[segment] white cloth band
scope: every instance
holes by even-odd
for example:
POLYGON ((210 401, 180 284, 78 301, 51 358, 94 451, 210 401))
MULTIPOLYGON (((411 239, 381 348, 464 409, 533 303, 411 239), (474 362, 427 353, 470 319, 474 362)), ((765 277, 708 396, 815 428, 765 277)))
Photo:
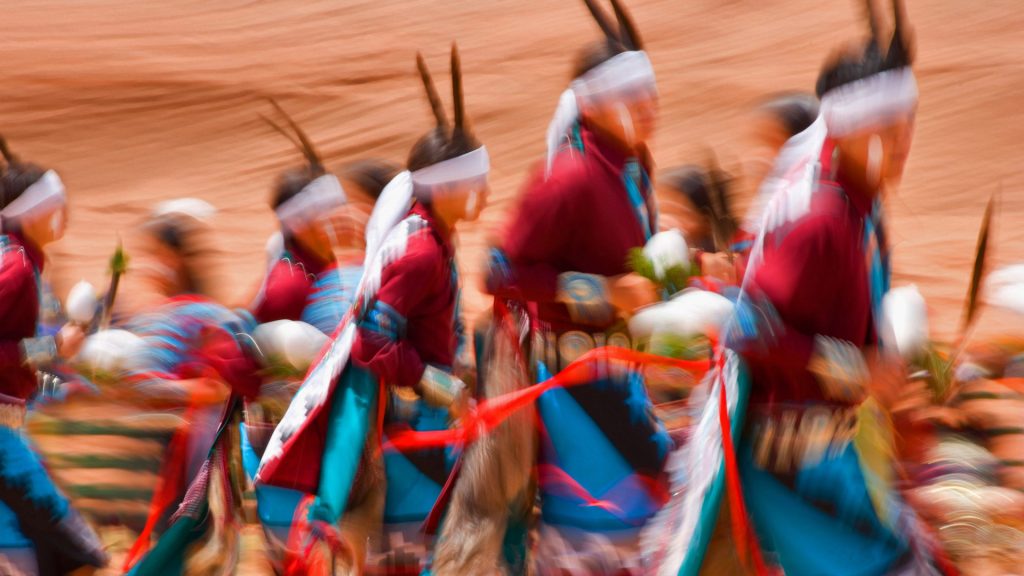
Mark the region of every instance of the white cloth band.
POLYGON ((766 236, 799 219, 809 212, 820 169, 820 158, 824 142, 827 136, 827 128, 823 116, 819 115, 817 119, 805 130, 790 139, 780 152, 771 174, 762 185, 760 193, 767 195, 760 222, 756 227, 757 234, 749 258, 742 286, 746 287, 749 279, 753 278, 763 258, 766 236))
POLYGON ((366 228, 366 254, 364 264, 368 268, 392 229, 404 219, 411 208, 415 187, 420 186, 424 188, 422 194, 429 194, 433 188, 446 184, 486 178, 489 172, 489 159, 485 146, 481 147, 471 152, 421 169, 414 172, 404 171, 395 176, 384 189, 375 204, 366 228))
POLYGON ((485 178, 489 172, 490 166, 488 154, 485 145, 463 155, 434 164, 411 173, 411 179, 416 186, 428 188, 451 183, 485 178))
POLYGON ((839 87, 825 94, 821 103, 821 109, 831 135, 840 137, 856 133, 868 128, 886 125, 895 119, 910 113, 915 109, 918 99, 918 88, 912 69, 908 67, 886 71, 839 87))
POLYGON ((345 204, 347 198, 338 179, 333 174, 326 174, 313 180, 297 194, 283 203, 274 210, 281 224, 290 229, 293 229, 318 218, 345 204))
POLYGON ((609 98, 625 98, 634 93, 656 93, 656 81, 654 71, 647 54, 642 51, 622 52, 594 68, 572 82, 569 88, 561 94, 557 108, 549 125, 546 137, 547 151, 546 174, 550 174, 553 161, 559 149, 579 117, 579 101, 591 102, 609 98))
POLYGON ((747 231, 757 235, 763 227, 770 232, 785 223, 794 221, 809 210, 810 196, 815 186, 816 166, 818 162, 827 133, 824 117, 820 115, 806 129, 790 137, 779 151, 773 163, 771 171, 761 184, 757 196, 751 206, 745 225, 747 231))
POLYGON ((57 173, 50 169, 41 178, 31 185, 16 199, 0 211, 0 226, 8 219, 16 220, 31 215, 44 213, 62 206, 66 203, 65 187, 57 173))
POLYGON ((388 183, 375 203, 366 227, 366 247, 364 263, 364 274, 375 258, 377 253, 390 232, 406 215, 411 208, 413 196, 413 185, 412 176, 409 171, 403 171, 398 174, 388 183))
POLYGON ((571 83, 571 88, 577 97, 585 101, 599 100, 605 98, 621 98, 636 93, 650 93, 656 91, 656 82, 653 67, 645 51, 629 51, 618 54, 582 75, 571 83))
POLYGON ((153 212, 153 218, 157 219, 170 217, 183 216, 188 217, 203 222, 207 222, 213 218, 217 212, 216 208, 207 202, 203 200, 195 198, 181 198, 158 203, 153 212))

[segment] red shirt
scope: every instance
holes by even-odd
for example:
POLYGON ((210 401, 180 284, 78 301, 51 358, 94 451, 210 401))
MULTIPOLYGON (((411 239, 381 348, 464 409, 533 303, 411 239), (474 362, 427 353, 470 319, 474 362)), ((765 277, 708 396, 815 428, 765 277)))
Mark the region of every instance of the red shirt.
MULTIPOLYGON (((557 332, 577 328, 565 305, 556 301, 559 273, 577 272, 611 277, 630 272, 628 258, 630 250, 646 243, 645 231, 630 200, 624 181, 625 166, 631 156, 584 126, 579 130, 584 152, 572 148, 564 150, 555 157, 550 175, 545 180, 543 168, 535 169, 528 181, 519 208, 506 233, 502 247, 511 267, 511 281, 502 285, 489 284, 489 289, 498 295, 537 302, 540 320, 549 322, 557 332)), ((641 186, 650 218, 654 219, 657 213, 653 193, 641 186)), ((591 326, 585 329, 591 331, 608 326, 591 326)))
POLYGON ((454 269, 454 251, 449 233, 425 205, 415 204, 410 213, 421 218, 425 226, 409 235, 403 256, 385 266, 381 274, 381 284, 365 319, 361 322, 351 355, 353 361, 368 368, 386 384, 409 387, 418 384, 428 363, 449 370, 453 365, 456 348, 455 317, 458 284, 454 269))
POLYGON ((36 334, 40 304, 37 274, 42 272, 44 261, 43 255, 37 248, 14 233, 3 236, 9 242, 0 255, 0 393, 26 400, 35 392, 37 385, 35 371, 24 364, 20 348, 20 341, 25 338, 33 338, 36 334))
POLYGON ((333 261, 327 262, 304 250, 297 242, 292 241, 287 244, 287 252, 273 267, 268 274, 263 286, 252 307, 252 313, 259 323, 264 323, 283 319, 299 321, 317 276, 325 270, 337 264, 333 261))
POLYGON ((815 334, 847 341, 861 347, 876 342, 864 239, 865 218, 870 216, 873 198, 833 171, 831 161, 834 144, 827 141, 823 150, 821 175, 807 215, 766 234, 763 258, 748 286, 750 299, 765 297, 777 313, 781 324, 773 329, 774 334, 760 333, 756 339, 738 346, 750 367, 754 384, 751 403, 825 401, 819 382, 806 368, 813 354, 815 334))

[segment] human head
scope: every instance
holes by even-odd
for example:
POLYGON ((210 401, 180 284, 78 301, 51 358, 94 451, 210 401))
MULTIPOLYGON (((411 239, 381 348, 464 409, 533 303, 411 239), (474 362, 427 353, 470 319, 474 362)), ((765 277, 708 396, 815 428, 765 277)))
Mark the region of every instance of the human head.
POLYGON ((903 25, 902 5, 899 0, 894 1, 894 24, 892 38, 885 46, 879 36, 879 23, 870 0, 867 4, 872 34, 868 40, 838 52, 829 59, 820 74, 817 83, 817 93, 822 100, 822 108, 831 138, 836 142, 838 171, 870 193, 877 194, 888 186, 897 184, 902 176, 911 145, 917 104, 917 88, 911 67, 913 58, 912 40, 903 25))
POLYGON ((327 229, 330 224, 332 216, 337 207, 324 212, 304 214, 291 218, 286 223, 280 215, 281 210, 303 200, 299 197, 308 192, 312 183, 325 174, 312 170, 308 167, 291 168, 280 174, 275 184, 273 197, 271 205, 281 220, 282 232, 287 242, 293 242, 306 251, 311 253, 326 261, 333 259, 331 239, 327 229))
POLYGON ((451 54, 451 66, 453 82, 454 119, 451 128, 422 55, 417 54, 417 64, 435 119, 435 127, 416 142, 410 151, 407 162, 415 197, 421 202, 428 205, 449 227, 460 221, 474 221, 485 207, 489 190, 487 182, 489 159, 485 148, 471 132, 465 117, 460 58, 456 47, 453 43, 451 54))
POLYGON ((162 203, 157 206, 147 222, 143 226, 143 230, 152 241, 151 251, 167 274, 160 274, 165 295, 170 296, 181 294, 208 294, 208 287, 201 260, 204 250, 201 235, 207 230, 210 220, 216 213, 215 208, 206 202, 193 198, 185 198, 162 203))
POLYGON ((751 124, 751 148, 747 156, 749 162, 743 176, 757 187, 769 174, 783 148, 792 138, 808 129, 818 117, 819 105, 817 98, 812 93, 796 92, 786 92, 770 96, 756 106, 751 124))
POLYGON ((28 241, 40 248, 60 239, 64 234, 67 216, 66 196, 63 184, 56 172, 21 160, 11 152, 4 139, 0 136, 0 152, 3 158, 3 164, 0 168, 0 232, 18 232, 28 241))
POLYGON ((658 109, 658 97, 653 69, 643 48, 641 39, 630 17, 618 0, 612 0, 618 26, 612 26, 611 21, 594 0, 585 0, 587 6, 605 35, 605 39, 586 46, 578 55, 574 65, 572 87, 577 99, 580 117, 589 127, 610 138, 624 148, 630 150, 641 150, 654 135, 658 109))
POLYGON ((271 204, 282 226, 282 233, 287 242, 292 242, 324 261, 332 261, 334 257, 334 246, 336 242, 331 222, 336 212, 346 204, 347 198, 336 176, 325 171, 322 160, 310 140, 297 124, 275 100, 269 100, 291 129, 291 133, 269 119, 264 118, 272 127, 287 138, 302 152, 308 162, 306 166, 289 169, 280 175, 275 185, 271 204))
POLYGON ((361 247, 364 241, 366 224, 377 200, 386 186, 400 171, 400 167, 392 163, 377 159, 366 159, 347 163, 336 170, 344 183, 348 200, 344 207, 337 211, 332 220, 333 228, 338 244, 344 247, 361 247))
POLYGON ((716 192, 716 183, 723 187, 727 179, 724 174, 716 175, 714 183, 708 170, 702 167, 694 165, 686 165, 666 172, 658 181, 664 193, 660 195, 659 202, 662 218, 668 222, 673 222, 680 230, 690 245, 707 249, 714 249, 714 227, 715 215, 718 209, 715 204, 721 204, 722 220, 731 227, 733 224, 726 191, 716 192))

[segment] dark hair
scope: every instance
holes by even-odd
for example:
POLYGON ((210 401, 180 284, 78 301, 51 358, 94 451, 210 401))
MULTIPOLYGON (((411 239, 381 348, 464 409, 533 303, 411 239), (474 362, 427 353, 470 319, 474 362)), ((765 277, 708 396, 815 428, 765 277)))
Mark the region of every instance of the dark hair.
POLYGON ((417 66, 435 121, 435 128, 420 138, 411 149, 407 159, 406 166, 409 171, 415 171, 470 152, 480 147, 481 143, 472 135, 465 118, 460 58, 457 47, 453 42, 451 50, 451 69, 454 115, 453 126, 449 126, 445 112, 429 71, 421 54, 417 53, 417 66))
POLYGON ((11 152, 4 138, 0 135, 0 155, 3 159, 3 164, 0 168, 0 210, 7 207, 23 194, 27 189, 43 177, 47 170, 33 163, 23 162, 11 152))
POLYGON ((726 236, 731 236, 738 227, 731 210, 729 189, 730 175, 718 169, 709 170, 697 165, 687 165, 667 171, 661 179, 668 187, 680 193, 690 201, 699 213, 709 219, 709 228, 714 229, 716 220, 726 236))
POLYGON ((880 25, 878 15, 874 10, 873 0, 864 0, 870 29, 870 38, 855 51, 841 52, 830 57, 821 71, 816 84, 816 93, 819 98, 839 87, 885 71, 910 66, 913 61, 913 40, 903 26, 904 14, 901 0, 893 0, 893 34, 884 52, 879 36, 880 25))
POLYGON ((289 169, 279 175, 275 184, 271 202, 271 206, 275 209, 299 193, 314 180, 326 173, 320 156, 310 139, 297 123, 275 99, 269 98, 268 100, 278 114, 284 119, 291 131, 286 129, 267 117, 260 116, 268 125, 287 139, 302 153, 307 162, 305 166, 289 169))
POLYGON ((700 166, 692 165, 687 165, 670 170, 662 177, 662 181, 670 188, 680 193, 688 199, 700 213, 710 215, 712 211, 710 184, 706 170, 700 166))
POLYGON ((463 132, 448 135, 440 128, 435 128, 419 139, 411 149, 406 163, 408 171, 415 171, 470 152, 480 147, 480 142, 472 136, 463 132))
POLYGON ((271 202, 272 208, 276 209, 284 203, 298 194, 315 179, 324 174, 323 169, 315 169, 309 166, 304 166, 289 169, 283 172, 278 176, 274 186, 271 202))
POLYGON ((197 265, 195 261, 196 249, 188 227, 179 220, 164 217, 144 227, 153 237, 156 241, 170 249, 175 255, 181 259, 184 278, 184 292, 191 294, 207 294, 205 283, 196 272, 197 265))
POLYGON ((390 162, 377 159, 364 159, 346 164, 339 171, 343 176, 354 183, 374 200, 378 199, 384 188, 400 171, 400 167, 390 162))
POLYGON ((616 18, 615 25, 603 10, 592 0, 584 0, 585 5, 604 35, 604 39, 587 45, 578 53, 573 68, 573 77, 578 78, 617 55, 629 50, 642 50, 642 40, 629 14, 619 0, 610 0, 616 18))
POLYGON ((817 118, 819 109, 819 101, 813 94, 802 92, 791 92, 773 96, 760 105, 760 109, 770 115, 782 125, 786 133, 787 138, 791 138, 807 129, 817 118))
POLYGON ((578 52, 573 64, 572 73, 574 79, 582 76, 591 70, 606 62, 615 56, 625 51, 620 45, 607 41, 596 41, 590 43, 585 46, 578 52))

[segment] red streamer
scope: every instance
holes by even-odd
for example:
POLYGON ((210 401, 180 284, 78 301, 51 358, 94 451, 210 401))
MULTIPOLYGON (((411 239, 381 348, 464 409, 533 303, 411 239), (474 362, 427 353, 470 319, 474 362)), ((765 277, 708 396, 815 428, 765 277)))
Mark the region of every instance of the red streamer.
MULTIPOLYGON (((149 548, 151 535, 157 523, 166 510, 177 498, 183 486, 188 445, 190 435, 188 426, 182 425, 177 428, 169 443, 165 459, 161 467, 159 484, 152 498, 145 526, 129 551, 122 567, 122 572, 127 573, 149 548)), ((191 408, 186 415, 186 420, 192 420, 193 412, 191 408)))
POLYGON ((724 355, 719 354, 717 363, 720 393, 719 402, 719 420, 722 433, 723 449, 725 462, 727 486, 734 541, 742 563, 746 563, 749 555, 756 573, 760 576, 770 576, 776 572, 769 569, 764 561, 756 534, 750 522, 743 498, 736 455, 732 438, 730 420, 728 412, 726 385, 724 378, 724 355))
POLYGON ((310 521, 309 516, 310 507, 316 501, 314 496, 306 495, 296 509, 288 539, 284 570, 285 576, 307 576, 311 574, 333 574, 334 556, 353 556, 351 548, 337 528, 321 521, 310 521), (328 546, 330 553, 326 559, 315 551, 315 547, 318 542, 323 542, 328 546))
POLYGON ((437 431, 421 431, 407 430, 391 435, 385 445, 385 449, 404 451, 443 447, 454 444, 465 445, 494 429, 517 411, 531 405, 543 394, 551 389, 572 387, 590 382, 604 362, 614 361, 635 364, 653 364, 680 367, 701 376, 710 368, 710 361, 689 361, 670 358, 617 347, 602 347, 590 351, 571 363, 559 373, 545 381, 519 390, 480 402, 476 408, 464 416, 457 425, 450 429, 437 431))

